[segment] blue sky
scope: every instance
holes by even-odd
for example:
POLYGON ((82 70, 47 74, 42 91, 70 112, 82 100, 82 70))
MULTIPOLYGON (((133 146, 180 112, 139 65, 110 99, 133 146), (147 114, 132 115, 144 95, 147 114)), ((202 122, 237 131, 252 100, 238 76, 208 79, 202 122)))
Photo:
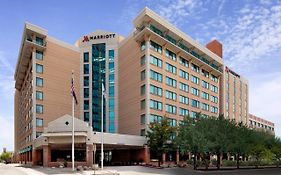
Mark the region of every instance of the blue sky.
POLYGON ((155 11, 203 45, 215 38, 222 42, 224 47, 224 60, 229 66, 241 75, 247 78, 250 84, 250 99, 249 104, 250 112, 256 115, 275 122, 277 135, 281 137, 281 92, 281 0, 274 0, 188 0, 123 0, 84 1, 56 0, 32 0, 28 1, 16 0, 1 0, 0 5, 0 113, 0 152, 3 146, 11 150, 13 149, 13 101, 14 83, 13 76, 23 29, 24 22, 27 21, 35 24, 47 29, 50 35, 66 42, 73 43, 82 35, 99 29, 110 31, 126 36, 132 31, 132 20, 138 13, 142 9, 146 6, 155 11))

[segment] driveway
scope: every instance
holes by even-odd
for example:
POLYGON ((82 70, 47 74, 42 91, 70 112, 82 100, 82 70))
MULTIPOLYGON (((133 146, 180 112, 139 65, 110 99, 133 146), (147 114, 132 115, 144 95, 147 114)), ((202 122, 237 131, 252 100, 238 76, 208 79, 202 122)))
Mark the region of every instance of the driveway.
POLYGON ((255 169, 235 170, 224 170, 216 171, 218 170, 206 171, 195 171, 191 169, 185 168, 174 168, 158 169, 145 167, 137 166, 121 166, 119 167, 106 167, 106 169, 115 169, 121 175, 281 175, 281 168, 277 169, 277 168, 259 169, 255 169))

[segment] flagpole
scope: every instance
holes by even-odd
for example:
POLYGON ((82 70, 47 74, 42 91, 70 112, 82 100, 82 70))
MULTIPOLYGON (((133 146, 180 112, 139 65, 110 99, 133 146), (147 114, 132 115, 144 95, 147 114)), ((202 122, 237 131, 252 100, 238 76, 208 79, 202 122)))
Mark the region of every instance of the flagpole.
POLYGON ((103 146, 104 142, 103 144, 104 140, 103 135, 103 107, 104 93, 104 86, 102 81, 102 96, 101 107, 102 105, 101 110, 101 169, 103 169, 103 161, 104 157, 103 146))
MULTIPOLYGON (((72 93, 72 169, 74 172, 74 96, 72 93)), ((74 72, 72 69, 72 79, 74 85, 74 72)))

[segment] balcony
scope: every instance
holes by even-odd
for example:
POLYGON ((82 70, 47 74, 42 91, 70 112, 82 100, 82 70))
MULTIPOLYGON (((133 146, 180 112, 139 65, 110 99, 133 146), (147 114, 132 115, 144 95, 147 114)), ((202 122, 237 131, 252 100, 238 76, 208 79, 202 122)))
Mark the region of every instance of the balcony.
POLYGON ((27 45, 30 46, 34 46, 37 50, 42 51, 46 48, 47 43, 45 42, 43 38, 36 37, 35 39, 32 39, 32 37, 27 36, 25 42, 26 40, 27 45))
POLYGON ((189 48, 180 41, 176 42, 178 41, 170 36, 171 35, 166 34, 159 29, 154 26, 150 24, 151 25, 143 25, 139 28, 136 29, 138 30, 134 33, 135 37, 141 33, 143 32, 141 31, 147 30, 148 32, 152 32, 156 35, 159 36, 167 42, 184 52, 201 62, 207 65, 213 69, 221 73, 223 72, 222 68, 221 68, 213 62, 215 61, 210 61, 206 58, 203 56, 199 54, 193 49, 191 49, 189 48))

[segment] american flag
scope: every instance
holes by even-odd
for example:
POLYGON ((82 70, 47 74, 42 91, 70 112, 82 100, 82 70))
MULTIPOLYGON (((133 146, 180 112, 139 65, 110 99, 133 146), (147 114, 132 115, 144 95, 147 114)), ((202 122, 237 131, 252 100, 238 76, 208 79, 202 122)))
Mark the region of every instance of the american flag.
POLYGON ((74 79, 72 76, 71 83, 71 94, 73 97, 77 106, 78 103, 77 98, 75 92, 74 83, 74 79))

